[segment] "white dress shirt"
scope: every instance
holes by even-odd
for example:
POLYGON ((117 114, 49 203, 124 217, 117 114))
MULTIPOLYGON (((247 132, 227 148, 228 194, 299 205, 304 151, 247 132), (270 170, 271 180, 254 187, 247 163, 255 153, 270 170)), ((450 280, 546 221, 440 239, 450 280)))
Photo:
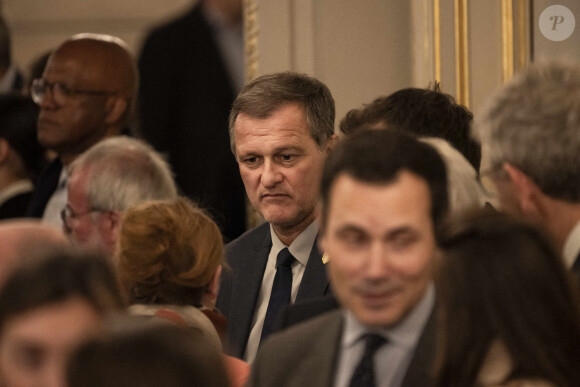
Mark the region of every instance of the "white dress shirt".
POLYGON ((349 311, 345 311, 345 319, 334 387, 348 387, 353 374, 363 355, 365 347, 365 342, 361 337, 367 333, 375 333, 387 338, 388 342, 377 351, 374 358, 376 381, 376 387, 397 387, 402 384, 419 339, 432 312, 435 304, 435 293, 434 286, 431 282, 423 297, 411 312, 400 322, 396 326, 386 329, 373 329, 360 324, 349 311))
POLYGON ((573 228, 569 234, 564 245, 562 254, 564 261, 566 267, 570 269, 573 265, 577 257, 580 252, 580 220, 573 228))
POLYGON ((315 240, 317 235, 319 226, 317 221, 315 220, 294 240, 290 246, 287 246, 282 243, 270 224, 270 231, 272 239, 272 245, 264 273, 261 287, 259 292, 249 337, 244 356, 244 360, 249 363, 253 362, 256 356, 273 284, 276 271, 276 259, 279 252, 283 249, 287 247, 296 260, 292 266, 292 283, 291 304, 295 301, 302 278, 315 240))
POLYGON ((41 220, 46 224, 61 229, 63 228, 62 220, 60 214, 61 212, 67 204, 68 198, 66 185, 68 177, 66 169, 63 167, 61 172, 56 190, 50 198, 46 206, 41 220))

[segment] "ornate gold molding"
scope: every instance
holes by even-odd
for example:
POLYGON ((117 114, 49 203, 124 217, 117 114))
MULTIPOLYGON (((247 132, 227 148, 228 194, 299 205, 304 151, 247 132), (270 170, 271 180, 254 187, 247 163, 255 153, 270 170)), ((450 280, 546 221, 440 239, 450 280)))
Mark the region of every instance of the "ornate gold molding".
POLYGON ((518 37, 517 41, 518 45, 518 58, 517 69, 525 68, 527 65, 529 60, 528 45, 528 38, 530 35, 529 15, 530 7, 529 9, 530 0, 517 0, 517 16, 516 20, 518 33, 518 37))
POLYGON ((441 42, 440 19, 440 0, 433 0, 433 27, 434 57, 434 61, 435 79, 437 82, 441 82, 441 42))
POLYGON ((508 81, 513 77, 514 69, 514 40, 513 17, 513 0, 502 0, 501 7, 502 42, 502 79, 503 83, 508 81))
POLYGON ((455 0, 454 14, 455 24, 455 48, 456 70, 456 98, 459 103, 469 108, 469 97, 468 44, 468 35, 467 0, 455 0))
POLYGON ((257 77, 259 57, 258 44, 259 29, 258 24, 258 7, 255 0, 244 0, 243 4, 244 10, 245 58, 245 69, 246 83, 257 77))

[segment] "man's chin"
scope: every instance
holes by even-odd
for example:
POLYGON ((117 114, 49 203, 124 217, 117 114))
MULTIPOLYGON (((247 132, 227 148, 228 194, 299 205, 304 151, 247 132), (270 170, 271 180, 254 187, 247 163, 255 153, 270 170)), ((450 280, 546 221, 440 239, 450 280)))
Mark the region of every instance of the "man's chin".
POLYGON ((369 327, 382 329, 383 328, 388 328, 395 325, 401 321, 401 314, 394 311, 367 311, 359 313, 355 317, 359 322, 364 325, 369 327))

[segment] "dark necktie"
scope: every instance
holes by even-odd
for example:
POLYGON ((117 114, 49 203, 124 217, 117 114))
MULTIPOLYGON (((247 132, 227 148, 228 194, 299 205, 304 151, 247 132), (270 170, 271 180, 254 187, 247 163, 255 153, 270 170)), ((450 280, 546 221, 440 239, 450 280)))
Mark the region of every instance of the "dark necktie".
POLYGON ((385 338, 376 334, 367 334, 363 337, 366 343, 364 353, 352 376, 349 387, 375 387, 374 360, 374 355, 379 348, 387 342, 385 338))
POLYGON ((284 306, 289 304, 291 299, 292 281, 292 273, 291 266, 295 259, 289 251, 288 248, 285 248, 277 254, 276 272, 265 318, 260 341, 260 344, 272 333, 275 321, 280 311, 284 306))

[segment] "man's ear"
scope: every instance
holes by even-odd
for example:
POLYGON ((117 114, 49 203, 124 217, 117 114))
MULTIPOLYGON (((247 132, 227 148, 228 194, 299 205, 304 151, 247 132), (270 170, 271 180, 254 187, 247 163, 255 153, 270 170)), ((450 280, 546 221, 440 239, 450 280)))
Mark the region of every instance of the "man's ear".
POLYGON ((334 133, 327 142, 325 147, 325 151, 327 152, 331 150, 336 144, 339 139, 339 138, 338 134, 334 133))
POLYGON ((110 240, 111 246, 115 246, 117 241, 120 230, 121 224, 121 219, 122 215, 119 212, 110 210, 107 214, 108 218, 110 222, 110 231, 109 229, 110 235, 110 240))
POLYGON ((520 209, 523 214, 537 213, 541 212, 541 206, 540 199, 542 196, 542 191, 532 179, 518 168, 510 163, 503 163, 503 169, 509 177, 519 203, 520 209))
POLYGON ((126 112, 129 107, 129 102, 127 98, 120 96, 112 96, 107 99, 106 106, 106 116, 104 122, 108 125, 114 125, 118 123, 122 119, 126 112))

